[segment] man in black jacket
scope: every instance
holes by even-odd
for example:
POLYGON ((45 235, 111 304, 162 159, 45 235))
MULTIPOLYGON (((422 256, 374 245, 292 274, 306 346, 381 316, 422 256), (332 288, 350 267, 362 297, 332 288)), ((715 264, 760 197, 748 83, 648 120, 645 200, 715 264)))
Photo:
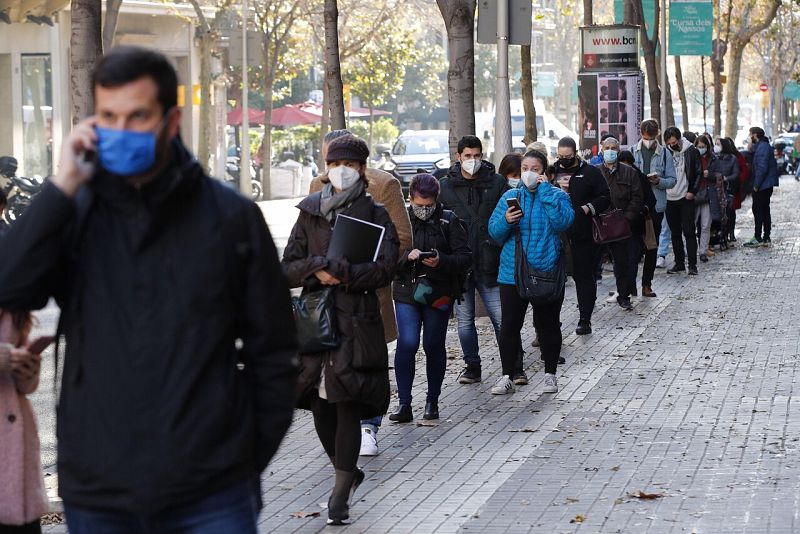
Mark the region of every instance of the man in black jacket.
POLYGON ((688 275, 697 275, 697 252, 698 244, 696 234, 695 211, 695 196, 698 191, 702 172, 699 152, 692 142, 686 138, 687 131, 682 137, 680 131, 677 127, 671 126, 664 131, 664 140, 672 155, 677 181, 675 186, 667 190, 667 203, 665 214, 672 236, 673 251, 675 258, 675 265, 666 272, 670 274, 686 271, 686 261, 688 258, 688 275))
POLYGON ((559 141, 557 150, 558 158, 555 168, 557 184, 570 195, 575 214, 575 219, 568 233, 572 250, 573 266, 573 278, 575 282, 579 309, 579 320, 576 330, 577 335, 591 334, 591 320, 597 296, 597 282, 595 276, 595 271, 601 248, 593 242, 590 218, 607 210, 610 206, 610 192, 605 179, 598 169, 579 159, 576 154, 577 150, 575 141, 569 137, 564 137, 559 141))
POLYGON ((178 78, 163 54, 134 47, 119 47, 103 58, 94 74, 95 115, 79 123, 64 141, 58 173, 43 189, 27 212, 0 242, 0 308, 14 310, 39 309, 54 295, 62 311, 60 329, 67 341, 58 418, 58 481, 70 533, 123 531, 193 531, 201 521, 208 532, 255 532, 260 498, 259 479, 291 423, 294 401, 296 342, 287 287, 269 231, 257 206, 206 175, 179 139, 181 111, 176 102, 178 78))
MULTIPOLYGON (((439 199, 446 209, 453 211, 467 226, 470 248, 473 254, 472 271, 467 278, 462 299, 454 308, 458 324, 458 332, 466 367, 458 381, 464 385, 481 381, 481 362, 479 354, 477 331, 475 325, 475 294, 476 288, 486 308, 494 328, 496 337, 499 337, 501 317, 499 290, 497 279, 501 249, 489 236, 488 221, 502 195, 508 188, 506 179, 496 173, 494 165, 482 159, 482 144, 480 138, 470 135, 462 138, 457 145, 457 162, 451 167, 447 176, 441 179, 441 190, 439 199)), ((521 374, 517 379, 522 380, 521 374)))

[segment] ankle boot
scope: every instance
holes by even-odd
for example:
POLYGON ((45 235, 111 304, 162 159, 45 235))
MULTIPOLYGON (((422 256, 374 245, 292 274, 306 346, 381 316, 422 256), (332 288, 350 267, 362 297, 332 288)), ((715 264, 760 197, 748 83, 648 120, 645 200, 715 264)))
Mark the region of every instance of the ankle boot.
POLYGON ((349 510, 350 502, 358 486, 363 482, 365 475, 363 471, 357 468, 353 472, 335 469, 335 482, 334 487, 328 502, 328 519, 327 523, 333 525, 343 525, 349 518, 349 510))
POLYGON ((423 417, 426 420, 432 420, 439 419, 439 410, 437 402, 426 402, 425 409, 423 417))

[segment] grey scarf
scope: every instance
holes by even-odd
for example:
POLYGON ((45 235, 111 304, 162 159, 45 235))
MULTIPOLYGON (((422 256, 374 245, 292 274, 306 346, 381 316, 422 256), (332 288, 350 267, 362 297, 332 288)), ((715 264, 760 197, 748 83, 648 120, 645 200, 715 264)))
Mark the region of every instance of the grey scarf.
POLYGON ((364 192, 364 182, 361 180, 350 188, 337 193, 330 182, 325 185, 322 191, 321 197, 320 210, 322 214, 328 221, 332 221, 336 214, 344 209, 349 205, 364 192))

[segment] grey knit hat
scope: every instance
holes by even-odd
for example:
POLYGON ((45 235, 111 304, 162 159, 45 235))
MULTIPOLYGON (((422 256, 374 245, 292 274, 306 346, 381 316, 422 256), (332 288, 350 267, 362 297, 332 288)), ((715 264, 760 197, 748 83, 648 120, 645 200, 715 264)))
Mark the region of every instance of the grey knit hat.
POLYGON ((356 161, 362 163, 366 163, 370 153, 366 142, 362 139, 352 135, 340 136, 329 143, 326 158, 326 163, 343 160, 356 161))

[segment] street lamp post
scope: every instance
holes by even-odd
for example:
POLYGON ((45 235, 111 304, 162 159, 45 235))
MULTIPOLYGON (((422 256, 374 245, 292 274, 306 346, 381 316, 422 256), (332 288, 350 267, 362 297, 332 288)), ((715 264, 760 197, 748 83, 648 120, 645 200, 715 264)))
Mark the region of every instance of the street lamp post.
POLYGON ((495 164, 499 164, 501 158, 512 150, 511 133, 510 98, 508 67, 509 33, 509 0, 498 0, 497 5, 497 72, 496 95, 495 133, 494 156, 495 164))
POLYGON ((250 152, 249 129, 249 114, 248 89, 249 85, 248 74, 248 41, 247 37, 248 17, 248 0, 242 0, 242 93, 241 104, 242 112, 240 168, 240 173, 239 188, 241 193, 249 198, 252 194, 252 190, 250 172, 250 152))

